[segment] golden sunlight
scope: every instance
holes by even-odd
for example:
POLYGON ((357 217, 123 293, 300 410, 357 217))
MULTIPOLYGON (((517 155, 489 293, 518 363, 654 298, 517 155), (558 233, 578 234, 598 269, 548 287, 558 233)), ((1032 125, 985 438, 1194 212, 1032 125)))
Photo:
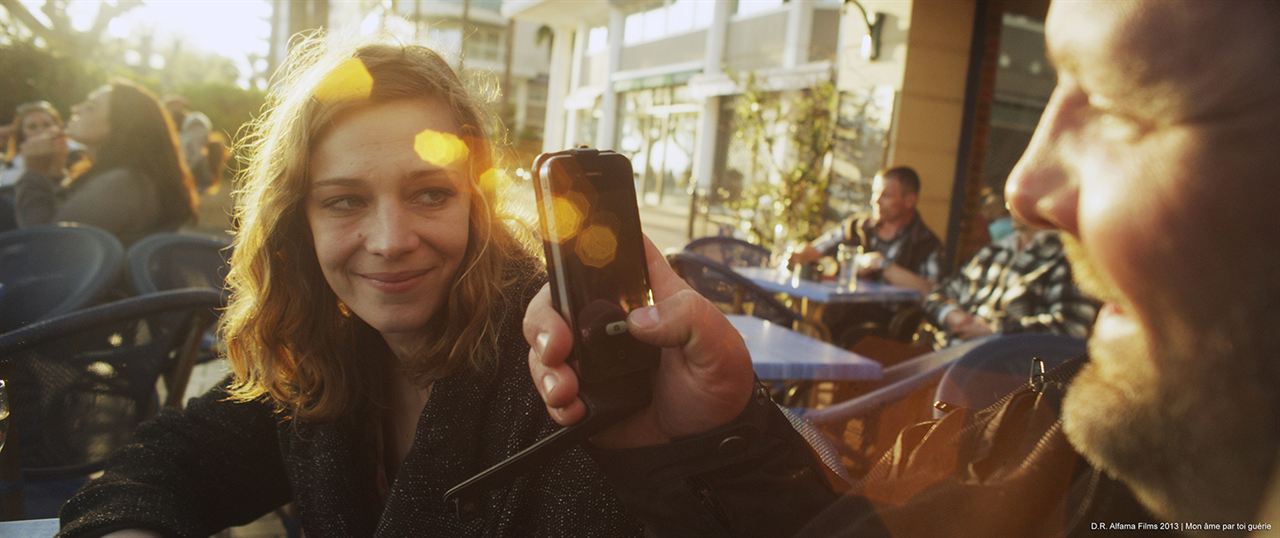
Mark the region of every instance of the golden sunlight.
POLYGON ((337 101, 342 100, 368 98, 372 89, 373 79, 361 61, 350 57, 325 76, 315 91, 316 98, 321 101, 337 101))
POLYGON ((416 135, 414 142, 414 149, 420 158, 429 163, 441 167, 446 167, 468 156, 469 150, 465 143, 456 135, 449 133, 426 129, 416 135))
POLYGON ((551 210, 552 214, 552 224, 555 228, 555 234, 560 243, 564 243, 579 233, 585 215, 575 200, 555 195, 552 200, 551 210))
POLYGON ((610 264, 616 258, 617 248, 617 237, 612 229, 603 225, 593 224, 581 233, 575 247, 575 251, 584 264, 593 267, 602 268, 610 264))

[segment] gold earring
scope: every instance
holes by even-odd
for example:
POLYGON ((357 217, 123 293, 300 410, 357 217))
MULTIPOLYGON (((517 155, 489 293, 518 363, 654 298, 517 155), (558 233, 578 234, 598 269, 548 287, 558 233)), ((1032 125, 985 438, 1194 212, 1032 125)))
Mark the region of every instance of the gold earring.
POLYGON ((342 301, 338 299, 337 304, 337 308, 339 312, 343 317, 347 318, 351 317, 351 312, 348 306, 342 301))

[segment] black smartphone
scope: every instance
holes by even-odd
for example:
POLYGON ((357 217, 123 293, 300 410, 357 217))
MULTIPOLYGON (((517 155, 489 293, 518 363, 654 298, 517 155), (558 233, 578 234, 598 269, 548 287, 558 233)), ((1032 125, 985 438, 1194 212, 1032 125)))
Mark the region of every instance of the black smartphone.
POLYGON ((645 407, 651 400, 652 376, 658 365, 660 349, 635 340, 627 331, 626 318, 631 310, 653 304, 630 161, 616 152, 581 147, 537 156, 534 165, 534 185, 553 304, 570 327, 574 339, 569 362, 579 376, 579 394, 586 405, 587 415, 581 422, 560 430, 450 489, 444 499, 464 521, 477 515, 480 494, 529 470, 586 438, 645 407))
POLYGON ((607 401, 619 398, 647 397, 647 393, 630 390, 619 383, 634 383, 647 388, 647 379, 632 379, 656 366, 659 350, 636 340, 627 332, 625 319, 631 310, 653 304, 630 161, 616 152, 581 148, 540 155, 535 162, 534 184, 553 303, 570 328, 574 338, 570 362, 578 374, 581 390, 590 414, 599 405, 624 405, 632 403, 607 401))

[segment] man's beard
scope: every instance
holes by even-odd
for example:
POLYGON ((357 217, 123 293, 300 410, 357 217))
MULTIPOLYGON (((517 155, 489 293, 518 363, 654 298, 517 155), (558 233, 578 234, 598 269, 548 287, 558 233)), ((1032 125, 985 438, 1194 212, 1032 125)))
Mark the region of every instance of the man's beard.
MULTIPOLYGON (((1275 338, 1260 334, 1280 331, 1280 315, 1257 304, 1262 292, 1230 301, 1204 299, 1205 308, 1216 315, 1193 315, 1167 308, 1160 319, 1142 325, 1142 336, 1119 346, 1090 345, 1091 360, 1074 379, 1063 405, 1064 430, 1072 444, 1095 465, 1128 484, 1144 505, 1161 517, 1179 521, 1222 522, 1251 520, 1271 474, 1271 466, 1280 442, 1280 401, 1277 388, 1275 338)), ((1078 284, 1087 292, 1114 302, 1120 295, 1107 286, 1073 237, 1063 236, 1078 284)))

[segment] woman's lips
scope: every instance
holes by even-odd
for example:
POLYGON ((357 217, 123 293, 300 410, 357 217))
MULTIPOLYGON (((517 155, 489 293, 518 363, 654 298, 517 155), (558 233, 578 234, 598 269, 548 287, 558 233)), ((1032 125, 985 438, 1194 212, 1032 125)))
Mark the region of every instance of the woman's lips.
POLYGON ((422 270, 391 272, 357 273, 357 275, 363 279, 377 290, 388 293, 399 293, 409 291, 418 285, 430 271, 429 269, 422 270))

